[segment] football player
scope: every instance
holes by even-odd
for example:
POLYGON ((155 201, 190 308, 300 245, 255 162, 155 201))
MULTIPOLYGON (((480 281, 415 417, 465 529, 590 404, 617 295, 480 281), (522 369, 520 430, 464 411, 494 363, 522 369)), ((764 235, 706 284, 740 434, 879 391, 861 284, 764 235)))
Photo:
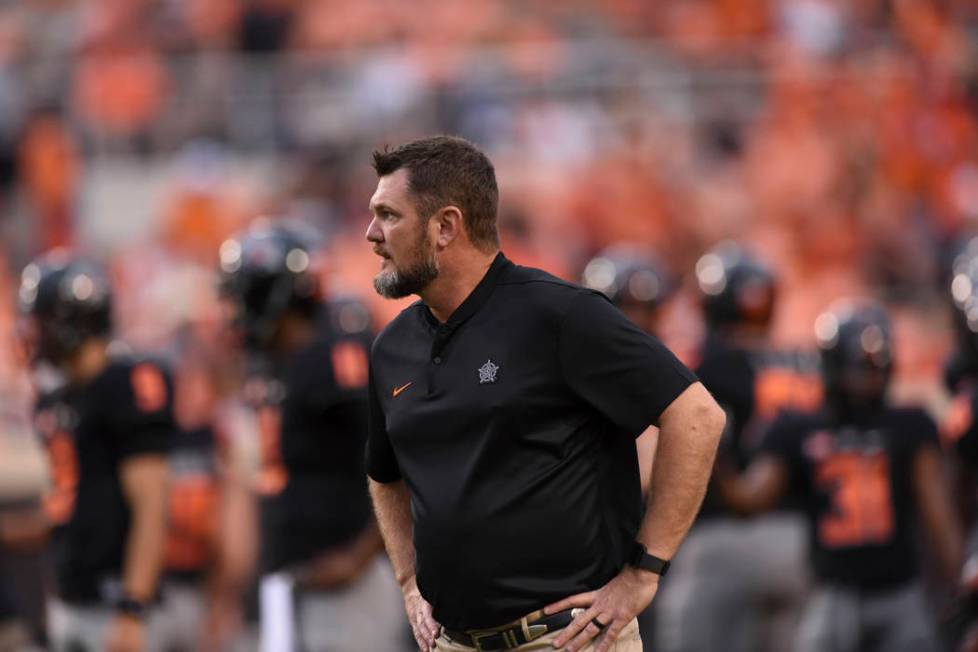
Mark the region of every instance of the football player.
POLYGON ((261 466, 255 485, 260 498, 260 612, 261 645, 263 651, 324 650, 335 652, 402 649, 407 630, 399 590, 385 556, 368 497, 365 472, 367 354, 372 340, 369 314, 362 304, 353 300, 322 300, 309 244, 299 231, 283 226, 259 225, 220 246, 221 284, 248 357, 249 377, 244 384, 244 399, 254 407, 260 436, 261 466))
POLYGON ((960 501, 959 508, 969 529, 960 593, 952 608, 945 630, 952 641, 964 637, 966 641, 965 649, 978 651, 978 534, 974 512, 978 494, 975 490, 978 470, 978 421, 975 417, 978 406, 978 238, 971 238, 959 247, 951 265, 946 287, 951 300, 952 320, 957 338, 957 346, 945 367, 945 382, 952 399, 941 421, 940 433, 942 442, 954 461, 960 501))
POLYGON ((724 500, 746 514, 775 507, 794 480, 802 493, 808 526, 810 559, 817 585, 797 634, 797 651, 924 651, 937 649, 935 633, 919 582, 919 567, 915 541, 918 523, 924 526, 948 581, 957 577, 960 560, 960 531, 945 489, 936 424, 922 409, 893 407, 885 398, 893 360, 889 320, 878 305, 868 304, 840 304, 819 317, 814 328, 822 356, 826 398, 824 409, 808 413, 786 413, 770 428, 761 451, 742 474, 732 464, 718 475, 724 500))
MULTIPOLYGON (((779 510, 757 519, 744 519, 711 487, 686 544, 676 558, 669 588, 659 606, 659 648, 673 652, 722 649, 735 651, 780 650, 791 640, 808 588, 804 550, 804 524, 798 512, 785 503, 779 510)), ((706 331, 695 373, 727 413, 727 426, 721 446, 742 468, 757 449, 764 427, 785 407, 813 408, 822 400, 817 356, 800 351, 774 351, 767 340, 776 306, 777 285, 773 272, 742 246, 727 241, 700 257, 695 269, 706 331)))
POLYGON ((133 651, 144 649, 147 637, 146 619, 157 594, 166 522, 167 451, 173 436, 172 382, 159 364, 110 354, 112 291, 103 269, 90 261, 54 253, 34 261, 24 269, 18 294, 36 359, 57 368, 65 382, 60 388, 40 395, 34 422, 50 457, 52 489, 44 507, 52 524, 56 588, 49 615, 50 642, 54 650, 133 651))

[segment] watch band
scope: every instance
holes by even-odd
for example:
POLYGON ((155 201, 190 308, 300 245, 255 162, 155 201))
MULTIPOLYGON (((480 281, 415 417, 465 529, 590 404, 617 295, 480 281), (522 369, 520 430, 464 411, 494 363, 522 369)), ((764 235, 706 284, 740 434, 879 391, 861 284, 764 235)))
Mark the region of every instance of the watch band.
POLYGON ((664 577, 671 566, 671 561, 662 559, 656 556, 649 554, 645 546, 641 543, 636 541, 633 546, 628 564, 634 567, 652 572, 664 577))
POLYGON ((128 596, 123 596, 115 602, 115 609, 117 613, 124 614, 139 619, 145 618, 147 611, 147 607, 146 603, 128 596))

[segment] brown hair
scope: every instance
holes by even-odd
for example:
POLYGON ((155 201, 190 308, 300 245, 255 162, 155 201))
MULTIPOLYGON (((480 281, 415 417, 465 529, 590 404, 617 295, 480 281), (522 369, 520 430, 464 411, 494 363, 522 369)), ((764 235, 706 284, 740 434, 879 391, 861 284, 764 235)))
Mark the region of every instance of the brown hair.
POLYGON ((461 138, 448 136, 436 136, 411 142, 392 149, 373 152, 373 166, 380 178, 403 168, 407 170, 408 187, 415 199, 415 206, 422 217, 428 217, 444 206, 454 205, 461 209, 467 231, 474 245, 483 250, 491 250, 499 247, 497 224, 498 190, 493 166, 485 154, 471 143, 461 138))

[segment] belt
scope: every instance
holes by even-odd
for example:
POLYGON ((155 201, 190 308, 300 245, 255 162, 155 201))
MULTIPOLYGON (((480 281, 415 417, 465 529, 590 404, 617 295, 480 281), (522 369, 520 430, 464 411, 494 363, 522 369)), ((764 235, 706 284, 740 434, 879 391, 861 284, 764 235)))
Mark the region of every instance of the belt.
POLYGON ((498 627, 481 630, 470 630, 463 632, 446 629, 445 634, 455 642, 473 648, 479 652, 489 652, 514 649, 547 634, 567 627, 574 619, 573 611, 569 609, 545 616, 542 610, 534 612, 516 621, 498 627))

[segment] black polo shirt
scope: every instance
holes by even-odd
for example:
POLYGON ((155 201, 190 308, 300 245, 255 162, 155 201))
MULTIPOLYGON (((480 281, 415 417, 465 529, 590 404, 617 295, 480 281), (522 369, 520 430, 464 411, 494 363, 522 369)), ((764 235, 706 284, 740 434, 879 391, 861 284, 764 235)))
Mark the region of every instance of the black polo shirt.
POLYGON ((640 525, 642 499, 634 440, 696 379, 662 344, 635 326, 602 295, 560 280, 540 270, 516 266, 499 253, 483 280, 443 325, 421 301, 404 310, 376 339, 371 362, 368 473, 378 483, 404 479, 411 493, 419 588, 442 625, 455 629, 490 627, 508 622, 562 598, 601 586, 619 572, 640 525))

